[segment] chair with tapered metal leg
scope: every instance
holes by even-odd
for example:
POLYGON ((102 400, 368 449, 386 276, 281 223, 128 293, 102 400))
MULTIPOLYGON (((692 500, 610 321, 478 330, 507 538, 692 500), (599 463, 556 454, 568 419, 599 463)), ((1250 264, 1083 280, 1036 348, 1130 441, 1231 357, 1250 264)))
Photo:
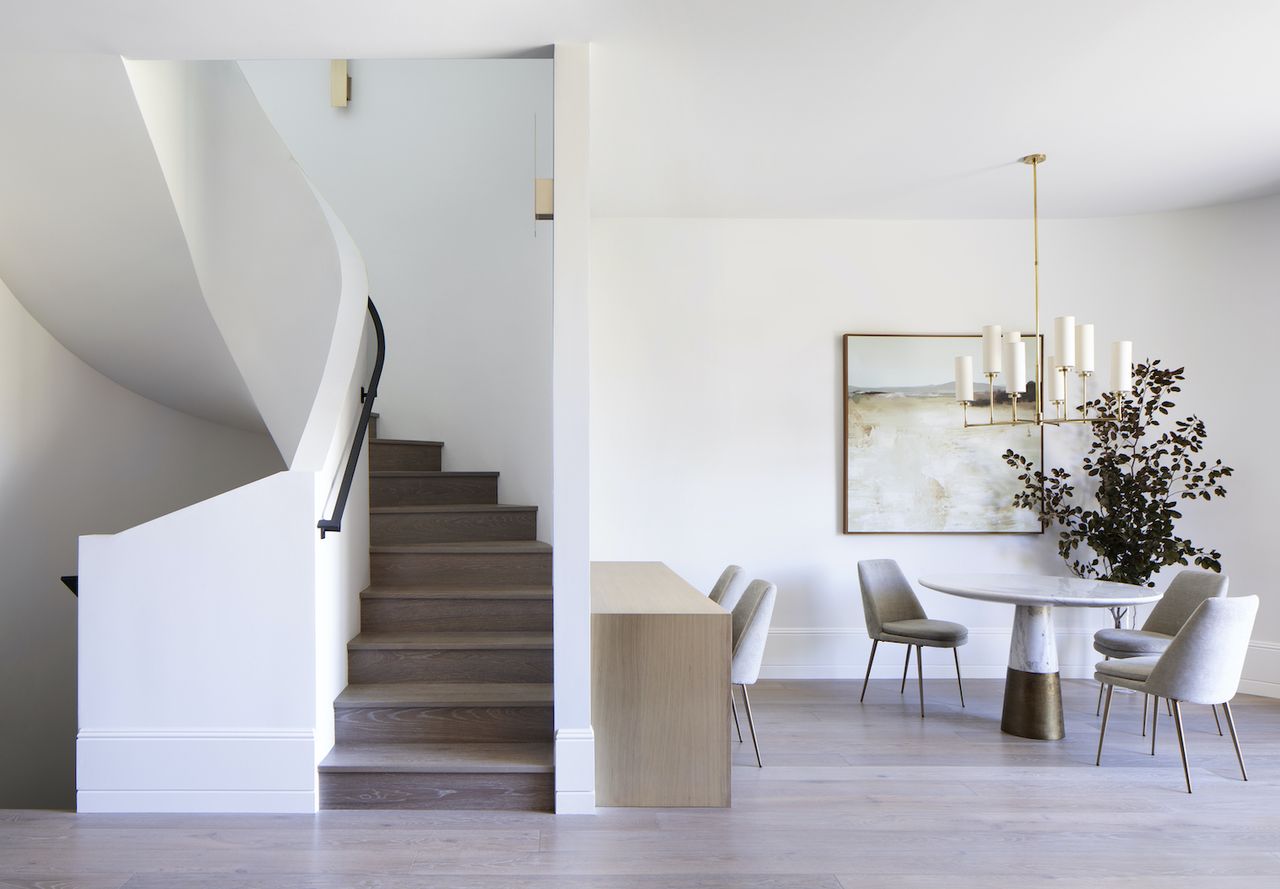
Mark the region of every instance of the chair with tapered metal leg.
POLYGON ((922 647, 950 648, 953 652, 962 708, 964 700, 957 648, 967 641, 967 629, 964 625, 948 621, 929 619, 897 562, 889 559, 859 561, 858 568, 867 632, 873 642, 859 703, 864 699, 874 659, 880 642, 906 643, 907 651, 900 693, 904 693, 907 673, 913 648, 915 649, 920 700, 920 715, 924 717, 922 647))
MULTIPOLYGON (((1226 597, 1230 580, 1224 575, 1196 569, 1185 569, 1177 574, 1140 629, 1115 628, 1110 627, 1099 630, 1094 637, 1094 649, 1108 658, 1124 659, 1157 655, 1163 652, 1189 617, 1205 599, 1226 597)), ((1101 709, 1103 688, 1100 684, 1097 709, 1101 709)), ((1144 701, 1143 727, 1145 733, 1145 705, 1144 701)), ((1217 723, 1216 706, 1213 712, 1217 723)))
MULTIPOLYGON (((1182 722, 1181 704, 1221 705, 1244 780, 1248 781, 1230 703, 1237 691, 1259 601, 1257 595, 1237 598, 1213 598, 1204 600, 1183 626, 1163 654, 1152 657, 1107 660, 1096 664, 1095 679, 1105 687, 1104 703, 1096 764, 1100 762, 1114 687, 1128 688, 1155 697, 1153 710, 1157 711, 1160 697, 1170 702, 1188 793, 1193 792, 1182 722)), ((1155 723, 1153 719, 1152 752, 1155 748, 1155 723)))
MULTIPOLYGON (((762 760, 747 688, 758 680, 766 641, 776 598, 776 586, 763 580, 754 580, 747 587, 732 613, 732 648, 731 685, 741 686, 748 725, 758 766, 762 768, 762 760)), ((736 703, 734 709, 736 721, 736 703)))

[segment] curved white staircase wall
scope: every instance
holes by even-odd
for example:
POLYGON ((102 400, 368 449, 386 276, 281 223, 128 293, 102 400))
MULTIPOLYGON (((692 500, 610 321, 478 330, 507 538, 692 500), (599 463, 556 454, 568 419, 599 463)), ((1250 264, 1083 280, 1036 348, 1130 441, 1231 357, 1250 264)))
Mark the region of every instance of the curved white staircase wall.
POLYGON ((119 534, 80 538, 80 729, 77 745, 78 808, 82 811, 313 811, 316 806, 316 765, 333 743, 333 698, 346 683, 345 643, 357 630, 358 591, 368 584, 367 476, 363 452, 341 532, 321 540, 315 524, 331 505, 355 424, 369 363, 366 327, 367 282, 360 254, 341 224, 308 184, 274 135, 234 64, 202 63, 129 63, 211 310, 290 469, 119 534))
POLYGON ((341 275, 333 231, 303 174, 263 112, 236 62, 130 61, 125 63, 190 249, 197 276, 212 315, 284 460, 292 468, 316 468, 327 441, 302 441, 327 361, 338 308, 341 275))
POLYGON ((32 55, 0 54, 0 82, 7 84, 0 152, 0 275, 39 324, 85 362, 115 382, 151 400, 198 417, 247 430, 264 432, 263 421, 203 296, 181 226, 122 61, 118 56, 32 55))

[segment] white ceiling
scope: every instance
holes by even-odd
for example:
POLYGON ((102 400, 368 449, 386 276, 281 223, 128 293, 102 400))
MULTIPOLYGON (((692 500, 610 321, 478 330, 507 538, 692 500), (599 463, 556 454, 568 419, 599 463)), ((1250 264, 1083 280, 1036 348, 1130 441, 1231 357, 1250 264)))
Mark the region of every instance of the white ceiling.
POLYGON ((1015 160, 1033 150, 1050 155, 1041 177, 1042 214, 1050 217, 1152 213, 1280 192, 1280 3, 1275 0, 1080 0, 1064 3, 993 0, 484 0, 350 2, 346 0, 0 0, 0 48, 116 52, 135 57, 220 58, 520 55, 555 42, 592 41, 593 176, 597 214, 774 217, 1023 217, 1029 210, 1029 172, 1015 160))

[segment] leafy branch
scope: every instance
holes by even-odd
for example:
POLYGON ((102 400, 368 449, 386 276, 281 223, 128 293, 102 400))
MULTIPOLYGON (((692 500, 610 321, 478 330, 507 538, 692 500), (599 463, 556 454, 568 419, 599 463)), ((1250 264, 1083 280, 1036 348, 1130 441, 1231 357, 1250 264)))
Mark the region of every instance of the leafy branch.
POLYGON ((1225 479, 1234 474, 1231 467, 1203 456, 1207 434, 1204 421, 1194 415, 1177 420, 1170 415, 1185 378, 1185 368, 1164 368, 1157 359, 1135 365, 1132 395, 1127 400, 1109 393, 1090 401, 1088 408, 1094 415, 1119 416, 1116 422, 1091 423, 1092 440, 1079 468, 1089 492, 1079 491, 1072 473, 1062 468, 1037 469, 1030 459, 1009 449, 1002 457, 1017 473, 1023 488, 1014 496, 1013 505, 1037 513, 1046 529, 1058 528, 1058 552, 1075 576, 1154 586, 1152 577, 1165 566, 1192 564, 1211 571, 1221 571, 1221 552, 1197 544, 1175 532, 1184 502, 1226 497, 1225 479))

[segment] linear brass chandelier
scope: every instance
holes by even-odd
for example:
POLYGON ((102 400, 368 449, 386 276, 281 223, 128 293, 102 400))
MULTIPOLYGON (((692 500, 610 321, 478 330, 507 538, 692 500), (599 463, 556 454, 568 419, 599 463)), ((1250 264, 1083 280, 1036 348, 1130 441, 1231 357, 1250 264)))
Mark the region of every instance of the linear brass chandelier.
POLYGON ((1117 422, 1123 406, 1123 396, 1132 390, 1132 341, 1117 341, 1112 344, 1111 384, 1108 391, 1115 394, 1116 415, 1091 414, 1089 410, 1089 380, 1095 371, 1094 348, 1094 328, 1092 324, 1076 325, 1074 315, 1054 318, 1054 355, 1043 361, 1040 313, 1038 226, 1038 166, 1046 161, 1045 154, 1037 153, 1019 159, 1032 168, 1033 195, 1034 321, 1035 369, 1048 368, 1050 372, 1049 397, 1053 416, 1046 416, 1041 381, 1045 375, 1038 370, 1034 387, 1034 415, 1028 418, 1018 416, 1018 403, 1028 387, 1025 343, 1019 330, 1002 331, 1000 324, 982 327, 983 367, 989 394, 987 421, 970 422, 967 409, 974 401, 973 360, 969 355, 955 358, 955 398, 962 405, 964 427, 1033 426, 1117 422), (1011 405, 1009 419, 996 420, 996 378, 1002 374, 1011 405), (1079 406, 1073 409, 1077 416, 1068 416, 1068 379, 1073 372, 1080 380, 1079 406))

